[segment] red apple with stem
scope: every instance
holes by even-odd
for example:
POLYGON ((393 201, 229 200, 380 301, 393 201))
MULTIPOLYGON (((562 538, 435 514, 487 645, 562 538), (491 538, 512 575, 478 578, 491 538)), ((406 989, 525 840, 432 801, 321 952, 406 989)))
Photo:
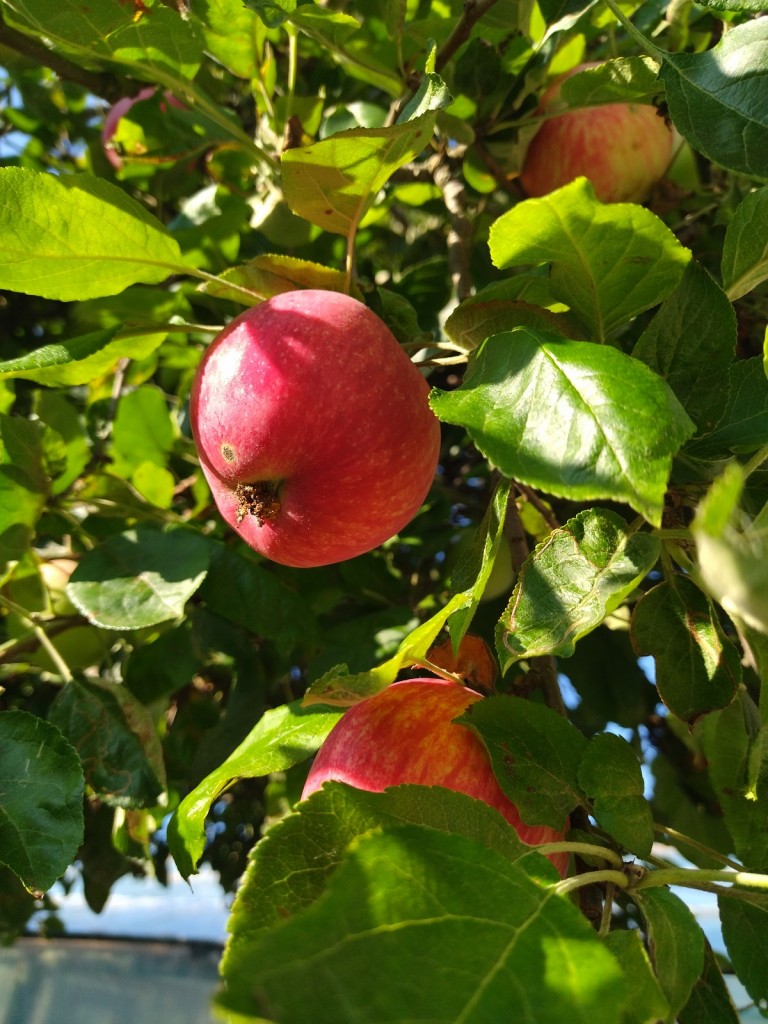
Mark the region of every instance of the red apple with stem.
POLYGON ((204 356, 193 383, 190 408, 192 429, 202 467, 222 516, 248 544, 268 558, 289 566, 308 567, 338 562, 369 551, 399 532, 415 516, 432 483, 439 453, 440 425, 428 405, 428 384, 383 322, 364 304, 340 292, 307 289, 282 293, 242 313, 218 336, 204 356))
MULTIPOLYGON (((673 154, 673 133, 654 106, 635 103, 616 103, 569 111, 544 121, 530 144, 524 162, 520 180, 527 196, 541 197, 583 175, 590 180, 599 199, 604 202, 639 202, 646 199, 651 189, 665 174, 673 154)), ((595 62, 587 63, 574 68, 556 80, 544 94, 539 107, 540 113, 556 108, 563 81, 577 72, 596 66, 595 62)))
MULTIPOLYGON (((529 825, 523 822, 515 805, 502 790, 494 774, 487 748, 473 731, 454 720, 475 702, 483 699, 481 694, 451 681, 433 678, 418 678, 395 683, 379 693, 351 707, 334 727, 317 754, 304 787, 302 798, 306 798, 329 780, 339 781, 367 791, 380 792, 391 786, 407 783, 442 787, 464 793, 484 802, 499 811, 515 829, 523 842, 532 845, 563 841, 565 833, 543 825, 529 825)), ((568 853, 558 852, 548 856, 563 877, 567 872, 568 853)))

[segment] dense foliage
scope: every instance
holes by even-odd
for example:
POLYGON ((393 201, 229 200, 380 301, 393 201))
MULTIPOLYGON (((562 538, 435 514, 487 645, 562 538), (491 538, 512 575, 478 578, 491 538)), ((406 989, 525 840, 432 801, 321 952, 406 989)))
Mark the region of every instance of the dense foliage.
POLYGON ((231 1022, 489 1021, 726 1024, 739 1020, 720 972, 734 970, 756 1004, 768 1013, 768 389, 763 351, 768 292, 768 23, 761 0, 625 4, 558 0, 0 0, 0 82, 5 108, 0 148, 0 934, 10 940, 42 905, 57 878, 81 876, 90 907, 101 909, 121 875, 213 865, 235 900, 218 1009, 231 1022), (205 348, 232 316, 278 292, 306 287, 351 292, 378 313, 427 376, 444 437, 438 473, 424 508, 400 534, 367 555, 319 569, 291 569, 262 560, 216 514, 188 426, 190 384, 205 348), (296 806, 311 758, 347 705, 424 669, 461 678, 489 694, 466 719, 486 744, 500 783, 528 823, 570 829, 571 876, 564 880, 493 810, 456 792, 409 786, 374 795, 334 783, 296 806), (601 204, 584 178, 539 199, 525 199, 517 179, 540 118, 536 103, 552 77, 586 60, 606 63, 567 79, 560 96, 573 109, 620 101, 656 105, 678 132, 675 161, 645 204, 601 204), (729 963, 715 956, 674 885, 716 892, 729 963))

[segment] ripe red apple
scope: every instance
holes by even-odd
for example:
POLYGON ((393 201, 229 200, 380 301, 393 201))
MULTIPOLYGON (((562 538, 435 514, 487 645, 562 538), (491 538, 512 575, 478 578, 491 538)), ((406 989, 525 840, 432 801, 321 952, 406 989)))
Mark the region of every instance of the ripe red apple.
MULTIPOLYGON (((120 120, 125 117, 134 105, 148 99, 154 95, 157 90, 155 86, 147 86, 134 96, 124 97, 116 102, 109 110, 105 119, 101 134, 101 140, 105 155, 114 168, 119 170, 123 165, 123 158, 116 150, 113 142, 120 120)), ((184 106, 170 91, 166 91, 161 102, 161 110, 165 111, 165 103, 184 110, 184 106)))
POLYGON ((198 369, 191 395, 191 422, 201 464, 223 518, 255 549, 274 561, 299 568, 339 562, 370 550, 400 531, 416 514, 432 483, 440 444, 439 424, 428 405, 428 385, 384 323, 362 303, 341 293, 321 290, 300 290, 279 294, 239 315, 214 341, 198 369))
MULTIPOLYGON (((432 678, 421 678, 399 682, 350 708, 332 730, 316 756, 301 797, 305 798, 331 779, 368 791, 380 792, 391 786, 407 783, 443 787, 466 794, 482 801, 499 811, 516 830, 523 842, 533 845, 564 840, 564 834, 546 826, 531 826, 522 822, 517 808, 503 792, 493 772, 488 752, 476 734, 466 727, 453 721, 475 702, 484 699, 479 693, 449 681, 432 678)), ((555 853, 549 857, 563 877, 567 871, 568 853, 555 853)))
MULTIPOLYGON (((652 186, 662 178, 671 160, 673 151, 673 133, 652 105, 616 103, 570 111, 543 122, 530 144, 521 173, 521 184, 529 197, 543 196, 581 176, 586 176, 591 182, 599 199, 604 202, 639 202, 647 198, 652 186)), ((574 73, 597 65, 589 63, 578 66, 556 80, 544 94, 539 107, 540 112, 548 111, 558 102, 562 82, 574 73)))

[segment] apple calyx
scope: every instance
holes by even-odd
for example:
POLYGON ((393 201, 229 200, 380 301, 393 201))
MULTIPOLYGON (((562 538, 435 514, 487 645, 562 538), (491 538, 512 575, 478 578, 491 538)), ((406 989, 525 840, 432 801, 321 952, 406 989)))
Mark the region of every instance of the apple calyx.
POLYGON ((234 490, 237 498, 236 519, 238 525, 242 523, 246 516, 250 515, 254 517, 259 527, 263 527, 265 521, 274 519, 280 511, 282 506, 280 501, 277 497, 277 489, 274 483, 263 481, 252 483, 238 483, 234 490))

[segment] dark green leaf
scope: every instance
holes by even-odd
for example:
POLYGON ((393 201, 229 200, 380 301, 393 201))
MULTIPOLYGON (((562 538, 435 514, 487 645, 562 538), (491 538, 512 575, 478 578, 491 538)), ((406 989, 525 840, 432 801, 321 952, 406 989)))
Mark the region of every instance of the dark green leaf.
POLYGON ((156 283, 185 268, 177 242, 167 233, 162 224, 122 190, 103 180, 86 175, 58 176, 9 166, 0 171, 0 287, 54 299, 69 300, 116 294, 135 282, 156 283))
POLYGON ((231 551, 222 544, 212 545, 211 566, 200 592, 201 597, 212 611, 245 628, 253 634, 279 641, 286 650, 302 639, 308 640, 316 634, 317 628, 308 608, 299 591, 288 588, 280 577, 265 566, 231 551))
POLYGON ((732 27, 711 50, 701 53, 671 53, 657 51, 663 62, 661 74, 671 118, 676 128, 695 149, 722 167, 761 180, 768 178, 768 18, 758 18, 732 27))
POLYGON ((768 384, 761 357, 735 361, 730 370, 728 401, 725 410, 716 427, 709 433, 697 439, 687 446, 686 451, 698 458, 724 457, 734 452, 748 452, 768 443, 768 384))
POLYGON ((612 348, 564 339, 552 334, 522 328, 490 338, 479 350, 461 385, 452 392, 432 391, 431 404, 440 419, 466 427, 479 450, 507 475, 552 493, 578 500, 611 498, 629 503, 658 526, 673 455, 694 427, 667 386, 643 364, 612 348))
POLYGON ((391 1020, 425 1020, 439 1024, 462 1020, 468 1024, 504 1020, 524 1005, 528 1024, 561 1024, 566 1019, 577 1024, 620 1024, 626 991, 621 970, 574 905, 532 882, 523 871, 497 853, 465 837, 407 825, 369 834, 353 842, 321 899, 306 911, 241 945, 237 961, 229 961, 225 974, 226 990, 219 1000, 225 1008, 250 1017, 266 1013, 286 1024, 336 1024, 391 1020))
POLYGON ((122 685, 101 681, 72 681, 64 687, 51 708, 50 719, 76 749, 82 762, 87 782, 105 803, 128 808, 154 806, 167 785, 160 742, 150 712, 122 685))
POLYGON ((295 9, 297 5, 297 0, 244 0, 245 6, 256 12, 268 28, 275 28, 282 24, 295 9))
POLYGON ((762 188, 746 195, 739 205, 727 229, 724 243, 721 269, 724 289, 731 300, 736 300, 753 289, 768 277, 768 188, 762 188))
POLYGON ((667 1018, 669 1008, 650 963, 639 932, 626 930, 614 930, 604 937, 604 942, 621 966, 626 978, 627 988, 633 994, 624 1011, 623 1024, 649 1024, 649 1022, 667 1018))
POLYGON ((109 538, 97 548, 85 554, 80 561, 67 586, 67 596, 92 623, 112 629, 137 629, 181 616, 186 602, 199 587, 207 572, 210 554, 210 543, 202 535, 183 528, 160 531, 144 526, 109 538))
POLYGON ((720 803, 720 807, 732 839, 736 853, 749 870, 768 871, 768 787, 764 784, 756 791, 750 783, 749 763, 752 744, 759 726, 750 720, 755 708, 749 708, 749 699, 745 697, 732 702, 727 708, 702 717, 695 726, 708 767, 709 776, 720 803))
POLYGON ((735 1007, 724 979, 717 958, 708 944, 706 945, 704 972, 694 987, 689 1000, 677 1017, 678 1024, 738 1024, 742 1019, 735 1007))
POLYGON ((632 621, 633 642, 638 654, 654 656, 656 684, 663 702, 679 717, 688 720, 729 704, 736 692, 741 680, 740 654, 724 633, 711 602, 694 583, 681 575, 656 586, 643 596, 635 608, 632 621))
POLYGON ((307 710, 297 701, 266 712, 247 737, 231 755, 184 799, 171 820, 168 830, 169 847, 179 869, 185 878, 194 873, 205 846, 205 819, 214 800, 239 779, 257 777, 284 770, 304 760, 316 752, 342 713, 328 710, 307 710))
POLYGON ((646 921, 658 981, 670 1008, 670 1020, 674 1020, 678 1012, 688 1001, 694 986, 701 976, 705 965, 705 940, 703 932, 692 913, 683 901, 669 890, 661 888, 644 889, 636 894, 636 901, 646 921))
POLYGON ((721 895, 718 900, 723 936, 730 960, 737 975, 754 1001, 763 1007, 768 1006, 768 973, 765 968, 765 952, 768 947, 768 895, 756 893, 740 893, 738 898, 721 895))
POLYGON ((654 839, 651 810, 644 798, 644 784, 639 761, 636 754, 625 740, 613 734, 605 733, 593 737, 586 748, 579 767, 578 780, 583 790, 594 799, 593 812, 599 824, 616 838, 621 845, 644 858, 649 857, 654 839))
POLYGON ((500 268, 551 263, 550 285, 554 295, 569 306, 589 328, 596 340, 603 341, 617 328, 645 310, 661 302, 676 287, 691 256, 659 218, 643 207, 633 204, 603 204, 596 199, 591 184, 584 178, 580 178, 545 197, 523 201, 500 217, 492 226, 489 243, 494 264, 500 268))
POLYGON ((26 711, 5 711, 0 718, 0 744, 3 753, 0 762, 0 862, 7 864, 29 889, 48 890, 72 862, 83 835, 83 774, 76 752, 54 726, 26 711))
POLYGON ((522 567, 509 604, 497 627, 497 650, 504 671, 517 660, 548 654, 566 657, 572 654, 578 640, 600 624, 608 614, 621 604, 654 565, 659 555, 659 542, 649 533, 628 533, 625 522, 615 513, 598 508, 581 513, 553 533, 533 551, 522 567))
POLYGON ((42 510, 49 491, 49 483, 44 464, 43 437, 44 430, 41 423, 0 414, 0 565, 9 560, 20 558, 29 546, 35 525, 42 510))
POLYGON ((459 721, 473 729, 487 746, 496 776, 501 786, 519 810, 522 820, 530 825, 543 824, 556 829, 562 829, 569 813, 584 800, 578 781, 578 769, 586 744, 584 736, 564 718, 545 706, 518 697, 498 696, 479 701, 459 721))
POLYGON ((700 431, 711 430, 724 413, 728 400, 728 390, 723 385, 735 353, 737 334, 736 316, 730 302, 705 269, 694 260, 687 265, 682 281, 670 297, 666 299, 634 347, 632 355, 645 363, 666 381, 700 431))

